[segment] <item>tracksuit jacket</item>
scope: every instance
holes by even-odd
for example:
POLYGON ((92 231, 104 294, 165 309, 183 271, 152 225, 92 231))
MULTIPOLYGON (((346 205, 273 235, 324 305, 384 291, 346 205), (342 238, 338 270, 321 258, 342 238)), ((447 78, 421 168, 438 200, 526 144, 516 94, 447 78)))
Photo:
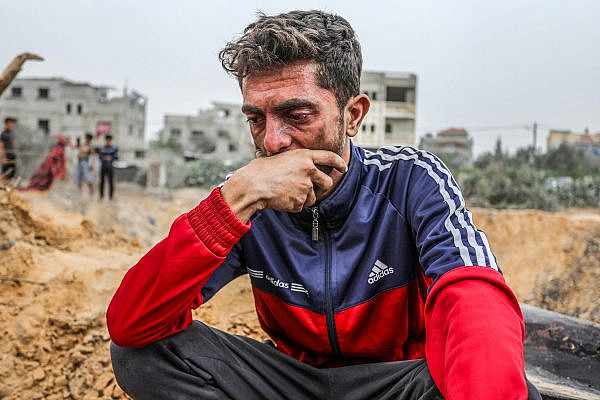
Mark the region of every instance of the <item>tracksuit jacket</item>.
POLYGON ((141 347, 185 329, 192 321, 191 311, 210 299, 221 287, 240 275, 249 274, 260 324, 282 352, 317 367, 332 367, 362 363, 426 358, 433 380, 447 399, 527 399, 523 360, 524 323, 518 302, 504 280, 485 234, 476 228, 456 182, 444 164, 432 154, 409 147, 385 147, 376 152, 370 152, 353 145, 348 170, 332 194, 315 206, 296 214, 267 209, 257 212, 248 224, 242 223, 223 200, 218 187, 195 208, 175 220, 167 237, 157 244, 126 274, 108 309, 107 322, 113 342, 124 347, 141 347))

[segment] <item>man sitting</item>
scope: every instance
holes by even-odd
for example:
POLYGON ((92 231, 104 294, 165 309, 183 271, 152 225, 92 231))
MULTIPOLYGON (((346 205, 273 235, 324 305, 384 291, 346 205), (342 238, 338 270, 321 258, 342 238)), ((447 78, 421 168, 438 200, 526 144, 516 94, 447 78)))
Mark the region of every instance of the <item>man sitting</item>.
POLYGON ((179 399, 442 399, 540 399, 538 392, 525 381, 523 354, 524 325, 518 302, 504 281, 485 234, 476 229, 457 184, 443 163, 435 155, 409 147, 387 147, 371 153, 350 143, 371 105, 368 96, 360 94, 361 50, 352 27, 341 17, 318 11, 296 11, 274 16, 262 15, 219 54, 224 68, 238 78, 257 156, 193 209, 175 220, 167 237, 150 250, 125 276, 108 309, 107 321, 112 340, 111 353, 118 384, 134 398, 179 399), (276 346, 225 333, 192 319, 191 311, 207 301, 225 284, 244 273, 250 275, 258 318, 276 346))

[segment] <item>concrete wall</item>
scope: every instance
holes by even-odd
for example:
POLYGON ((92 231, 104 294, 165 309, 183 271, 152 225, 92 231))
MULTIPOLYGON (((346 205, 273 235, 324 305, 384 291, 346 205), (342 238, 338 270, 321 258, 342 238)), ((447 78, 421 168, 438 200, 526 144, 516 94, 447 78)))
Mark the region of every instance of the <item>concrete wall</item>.
MULTIPOLYGON (((114 138, 114 144, 119 147, 121 160, 136 161, 136 154, 141 155, 145 150, 144 138, 145 134, 146 98, 134 92, 124 93, 118 96, 109 96, 109 88, 91 85, 86 83, 76 83, 60 78, 24 78, 14 80, 0 98, 0 119, 10 116, 18 119, 18 127, 37 133, 26 139, 37 143, 57 134, 69 137, 74 143, 77 136, 83 138, 86 132, 95 133, 98 122, 111 122, 111 133, 114 138), (39 129, 39 120, 49 120, 49 132, 39 129), (39 88, 48 88, 49 97, 45 99, 39 97, 39 88), (21 88, 22 92, 20 97, 12 97, 13 87, 21 88)), ((95 145, 101 145, 104 140, 96 140, 95 145)))
POLYGON ((184 151, 199 154, 206 154, 233 159, 253 157, 254 148, 245 115, 241 112, 239 104, 213 102, 213 106, 207 110, 200 110, 197 115, 179 115, 167 114, 164 118, 164 127, 160 139, 164 144, 170 140, 180 143, 184 151))

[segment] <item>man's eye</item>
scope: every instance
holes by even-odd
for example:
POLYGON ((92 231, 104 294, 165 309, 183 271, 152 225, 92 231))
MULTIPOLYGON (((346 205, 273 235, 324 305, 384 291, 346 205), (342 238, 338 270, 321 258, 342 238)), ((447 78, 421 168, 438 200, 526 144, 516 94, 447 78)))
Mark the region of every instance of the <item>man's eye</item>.
POLYGON ((247 120, 248 123, 251 124, 256 124, 260 122, 259 117, 248 117, 247 120))
POLYGON ((295 121, 304 121, 308 119, 309 115, 310 114, 291 114, 290 113, 289 118, 295 121))

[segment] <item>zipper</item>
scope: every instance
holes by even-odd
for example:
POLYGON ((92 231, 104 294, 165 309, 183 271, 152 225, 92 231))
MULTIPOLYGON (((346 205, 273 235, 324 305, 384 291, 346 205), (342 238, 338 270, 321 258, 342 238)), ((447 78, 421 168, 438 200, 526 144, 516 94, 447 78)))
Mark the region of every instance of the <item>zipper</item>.
MULTIPOLYGON (((332 251, 331 238, 328 231, 323 226, 322 230, 324 238, 326 255, 325 266, 325 295, 326 305, 325 310, 329 341, 334 353, 338 356, 342 355, 339 346, 335 324, 333 304, 332 283, 331 274, 332 276, 332 251)), ((313 241, 318 241, 319 237, 318 233, 319 229, 319 216, 318 207, 313 207, 312 210, 313 219, 311 236, 313 241)))
POLYGON ((318 241, 319 239, 319 223, 318 219, 319 215, 318 211, 318 207, 313 207, 312 210, 313 221, 312 222, 312 230, 311 235, 312 241, 318 241))

